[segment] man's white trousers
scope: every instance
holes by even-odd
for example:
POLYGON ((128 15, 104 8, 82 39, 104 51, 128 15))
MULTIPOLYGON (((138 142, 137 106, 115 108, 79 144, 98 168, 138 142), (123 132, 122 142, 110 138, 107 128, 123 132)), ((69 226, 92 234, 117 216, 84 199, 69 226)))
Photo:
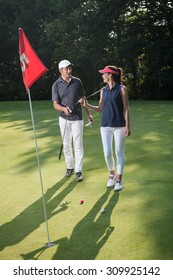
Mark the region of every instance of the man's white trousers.
POLYGON ((66 165, 68 170, 69 169, 75 169, 75 172, 82 172, 82 164, 84 152, 83 145, 83 120, 76 121, 72 121, 64 119, 61 117, 59 117, 59 122, 60 130, 62 138, 64 137, 63 142, 63 147, 66 165), (74 157, 73 154, 73 149, 74 147, 74 157), (73 148, 72 149, 72 145, 73 143, 73 148))

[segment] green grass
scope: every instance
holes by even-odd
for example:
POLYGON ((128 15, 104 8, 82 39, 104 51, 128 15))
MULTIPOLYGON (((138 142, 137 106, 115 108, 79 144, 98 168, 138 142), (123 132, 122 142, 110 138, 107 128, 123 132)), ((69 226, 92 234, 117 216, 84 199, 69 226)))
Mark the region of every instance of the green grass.
POLYGON ((104 161, 100 136, 100 114, 93 113, 94 121, 92 128, 84 128, 84 143, 85 153, 83 169, 85 180, 77 184, 74 176, 69 179, 64 178, 65 169, 64 156, 58 161, 58 156, 61 139, 58 124, 58 114, 53 108, 51 102, 47 101, 32 102, 33 108, 41 168, 51 242, 55 243, 55 247, 45 248, 44 244, 48 242, 35 149, 30 111, 28 102, 0 102, 0 128, 1 132, 0 139, 1 154, 0 173, 0 259, 5 260, 39 259, 83 260, 164 260, 173 259, 173 225, 172 221, 173 207, 173 174, 172 170, 173 164, 172 148, 173 128, 173 102, 146 102, 134 101, 130 103, 132 134, 125 142, 126 163, 123 177, 124 189, 119 193, 106 189, 108 172, 104 161), (80 206, 79 199, 85 199, 85 203, 80 206), (103 214, 99 213, 102 207, 107 211, 103 214))

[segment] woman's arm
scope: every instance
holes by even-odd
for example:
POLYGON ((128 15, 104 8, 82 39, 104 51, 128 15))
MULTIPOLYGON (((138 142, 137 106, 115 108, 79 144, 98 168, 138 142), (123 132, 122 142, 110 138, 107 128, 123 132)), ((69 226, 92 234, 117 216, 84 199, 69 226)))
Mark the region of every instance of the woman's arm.
POLYGON ((104 104, 103 95, 103 90, 101 90, 100 95, 100 99, 98 105, 96 106, 89 104, 87 100, 85 99, 80 99, 79 102, 83 108, 87 108, 96 112, 102 112, 103 108, 103 102, 104 104))

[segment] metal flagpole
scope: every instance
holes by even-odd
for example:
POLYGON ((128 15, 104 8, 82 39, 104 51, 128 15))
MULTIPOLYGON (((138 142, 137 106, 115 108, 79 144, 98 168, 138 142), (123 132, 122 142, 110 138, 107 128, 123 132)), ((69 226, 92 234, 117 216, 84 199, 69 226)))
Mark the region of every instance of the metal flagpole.
POLYGON ((37 143, 36 132, 35 128, 33 112, 32 107, 32 105, 30 92, 29 88, 27 91, 29 99, 30 110, 31 114, 32 123, 34 134, 35 145, 36 149, 36 153, 38 166, 40 181, 41 188, 42 194, 43 205, 45 218, 46 223, 46 227, 48 239, 48 243, 44 244, 48 247, 51 247, 55 245, 55 244, 50 242, 50 237, 49 232, 48 221, 47 217, 45 201, 44 194, 42 178, 40 163, 38 152, 38 147, 37 143))

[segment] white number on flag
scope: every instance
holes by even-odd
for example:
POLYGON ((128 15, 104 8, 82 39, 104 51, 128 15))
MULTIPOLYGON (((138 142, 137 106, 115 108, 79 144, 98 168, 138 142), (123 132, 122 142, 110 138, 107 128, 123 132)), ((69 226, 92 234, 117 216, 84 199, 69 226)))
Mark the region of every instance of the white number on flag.
POLYGON ((22 72, 24 72, 26 68, 26 64, 29 64, 29 61, 24 52, 20 57, 20 60, 22 64, 21 67, 22 72))

